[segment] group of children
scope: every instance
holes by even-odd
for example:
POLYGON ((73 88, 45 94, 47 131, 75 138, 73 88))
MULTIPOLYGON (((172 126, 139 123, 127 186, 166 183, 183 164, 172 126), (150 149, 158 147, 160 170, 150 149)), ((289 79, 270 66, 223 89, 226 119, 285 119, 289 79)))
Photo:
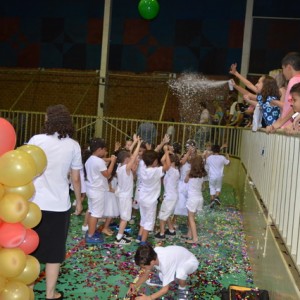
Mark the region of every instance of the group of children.
MULTIPOLYGON (((205 152, 198 153, 195 140, 187 140, 185 147, 185 153, 181 155, 181 145, 177 143, 169 144, 169 137, 166 135, 160 144, 154 149, 148 144, 144 142, 135 134, 132 140, 127 140, 124 149, 117 145, 114 154, 107 158, 107 150, 105 141, 99 137, 91 140, 89 147, 83 154, 82 193, 85 192, 88 200, 88 210, 86 214, 87 229, 85 237, 86 243, 96 244, 103 243, 104 235, 112 236, 113 232, 110 228, 110 224, 113 218, 119 217, 119 225, 114 244, 126 245, 131 243, 132 237, 126 230, 127 223, 131 220, 133 210, 139 209, 140 215, 140 225, 136 242, 140 244, 135 257, 137 264, 145 271, 136 283, 130 286, 129 294, 134 294, 142 283, 148 279, 150 270, 154 267, 161 276, 159 284, 163 288, 154 294, 151 299, 155 299, 167 293, 170 284, 175 275, 179 282, 179 299, 186 299, 185 281, 188 275, 194 272, 198 266, 198 262, 195 256, 185 248, 178 246, 158 247, 154 249, 147 241, 149 233, 154 230, 157 217, 159 221, 159 230, 154 236, 158 239, 164 239, 166 235, 171 236, 176 235, 173 215, 187 216, 189 230, 186 239, 186 243, 198 243, 197 227, 195 221, 195 213, 203 209, 202 185, 205 180, 209 181, 211 200, 211 209, 216 204, 220 205, 220 194, 222 183, 223 169, 229 162, 228 156, 220 155, 220 148, 217 144, 212 146, 208 143, 205 152), (101 231, 97 230, 97 223, 100 218, 104 220, 101 231), (158 203, 163 190, 163 198, 158 215, 157 211, 158 203), (168 255, 175 252, 171 259, 168 255), (183 261, 181 257, 189 259, 183 261)), ((147 299, 145 295, 138 295, 135 299, 147 299)), ((149 285, 157 285, 152 279, 149 285)))
POLYGON ((109 228, 113 218, 120 218, 118 229, 115 239, 116 244, 126 245, 131 243, 132 238, 126 228, 128 223, 132 218, 132 212, 138 209, 140 213, 140 226, 136 241, 142 245, 146 244, 149 233, 154 230, 157 217, 159 220, 159 230, 154 237, 158 239, 164 239, 166 235, 171 236, 176 235, 174 222, 177 216, 186 216, 188 223, 187 243, 198 243, 198 238, 194 215, 203 208, 202 184, 208 177, 211 197, 211 209, 216 204, 220 205, 219 196, 222 184, 223 169, 229 162, 228 156, 220 155, 220 146, 208 144, 205 153, 198 153, 195 141, 189 139, 185 146, 185 153, 181 155, 181 146, 177 142, 170 146, 167 134, 155 149, 151 149, 151 145, 143 142, 136 134, 132 140, 126 143, 126 148, 117 149, 111 157, 107 158, 107 151, 105 141, 100 138, 92 139, 88 148, 83 154, 84 168, 82 174, 82 193, 85 192, 88 200, 88 206, 83 227, 86 231, 85 242, 94 244, 103 243, 104 235, 113 236, 113 231, 109 228), (163 190, 163 200, 157 215, 158 201, 163 190), (100 232, 97 228, 98 220, 105 218, 100 232))

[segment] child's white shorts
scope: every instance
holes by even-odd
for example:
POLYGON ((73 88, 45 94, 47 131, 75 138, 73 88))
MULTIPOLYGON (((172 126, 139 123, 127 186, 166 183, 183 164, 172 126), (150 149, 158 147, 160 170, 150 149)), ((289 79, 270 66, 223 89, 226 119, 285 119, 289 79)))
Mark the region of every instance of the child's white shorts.
POLYGON ((177 279, 186 280, 188 276, 189 275, 193 273, 197 270, 199 263, 197 259, 193 257, 194 258, 191 258, 187 261, 186 261, 181 265, 178 266, 176 270, 176 277, 177 279))
POLYGON ((98 192, 97 196, 93 195, 94 196, 89 196, 88 194, 88 211, 91 215, 92 217, 99 218, 103 217, 104 213, 105 201, 105 191, 98 191, 98 192))
POLYGON ((196 197, 188 198, 187 201, 186 206, 188 210, 189 211, 194 213, 203 209, 203 200, 204 202, 203 196, 198 196, 200 197, 196 197))
POLYGON ((140 226, 142 226, 145 230, 150 231, 152 231, 154 228, 156 218, 157 202, 157 200, 155 203, 147 204, 145 207, 141 202, 140 205, 140 215, 141 217, 140 222, 140 226))
POLYGON ((132 198, 128 197, 119 197, 121 196, 117 197, 117 202, 119 207, 120 217, 121 219, 125 221, 129 221, 131 219, 132 211, 132 198))
POLYGON ((164 199, 161 205, 158 217, 158 219, 165 221, 174 213, 175 206, 177 202, 177 199, 170 199, 164 198, 164 199))
POLYGON ((215 192, 219 192, 221 191, 222 183, 222 179, 224 178, 220 177, 216 177, 218 178, 209 178, 209 185, 210 191, 210 195, 214 195, 217 193, 215 192))

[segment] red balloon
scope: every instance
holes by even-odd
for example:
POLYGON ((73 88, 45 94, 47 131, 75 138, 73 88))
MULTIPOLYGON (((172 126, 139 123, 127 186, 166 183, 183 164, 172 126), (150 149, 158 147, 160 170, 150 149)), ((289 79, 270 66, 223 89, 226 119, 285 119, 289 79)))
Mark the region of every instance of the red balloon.
POLYGON ((26 230, 23 224, 19 223, 6 223, 4 222, 0 227, 0 246, 1 246, 5 248, 15 248, 19 246, 24 240, 26 232, 26 230))
POLYGON ((12 150, 15 148, 16 142, 16 134, 14 129, 10 122, 3 118, 0 118, 0 156, 8 151, 12 150))
POLYGON ((21 249, 26 253, 24 254, 29 254, 36 250, 39 244, 39 237, 35 230, 28 228, 30 229, 26 229, 26 234, 23 242, 17 247, 21 249))

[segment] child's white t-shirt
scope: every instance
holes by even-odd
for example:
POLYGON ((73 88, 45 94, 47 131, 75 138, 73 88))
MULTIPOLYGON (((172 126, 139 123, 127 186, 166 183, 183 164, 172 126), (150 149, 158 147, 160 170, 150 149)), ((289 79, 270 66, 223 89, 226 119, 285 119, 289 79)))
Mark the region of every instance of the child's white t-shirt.
POLYGON ((155 203, 160 195, 161 189, 161 179, 164 175, 163 167, 159 167, 151 167, 145 168, 141 174, 140 199, 140 203, 147 204, 151 204, 155 203))
POLYGON ((185 248, 181 246, 168 246, 166 247, 155 247, 154 250, 157 254, 159 262, 159 265, 154 267, 161 273, 160 279, 162 277, 163 287, 175 280, 175 275, 178 268, 185 265, 185 263, 191 259, 197 260, 195 256, 191 252, 185 248))
POLYGON ((180 180, 183 181, 185 180, 187 174, 190 170, 191 168, 191 164, 188 162, 187 162, 181 166, 180 171, 180 180))
POLYGON ((208 172, 209 178, 218 178, 223 176, 223 174, 224 166, 229 164, 230 161, 227 159, 222 155, 217 154, 213 154, 208 157, 206 161, 206 169, 208 172))
POLYGON ((138 188, 140 187, 141 183, 141 176, 142 172, 146 169, 146 166, 143 160, 141 159, 140 158, 138 165, 137 172, 136 171, 137 176, 137 179, 136 184, 138 188))
POLYGON ((118 186, 117 184, 116 196, 121 197, 132 198, 133 194, 133 174, 131 170, 130 169, 129 175, 126 170, 126 165, 124 164, 123 166, 119 166, 117 170, 118 186))
POLYGON ((178 197, 178 186, 179 176, 180 178, 179 170, 173 167, 170 167, 168 171, 166 173, 164 177, 164 199, 169 199, 176 200, 178 197))
POLYGON ((105 161, 101 158, 98 157, 94 155, 91 155, 88 159, 85 164, 86 174, 86 189, 87 195, 91 197, 96 196, 97 196, 99 191, 109 191, 109 187, 107 178, 100 173, 107 170, 107 169, 105 161))

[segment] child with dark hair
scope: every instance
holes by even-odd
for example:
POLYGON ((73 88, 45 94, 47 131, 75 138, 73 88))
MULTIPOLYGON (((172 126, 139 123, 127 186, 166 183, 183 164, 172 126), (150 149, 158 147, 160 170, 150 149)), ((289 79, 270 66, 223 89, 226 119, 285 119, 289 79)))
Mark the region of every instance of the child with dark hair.
POLYGON ((149 296, 142 294, 134 299, 136 300, 151 299, 157 299, 168 293, 170 283, 175 280, 178 281, 178 300, 188 299, 189 292, 186 286, 187 277, 197 270, 199 263, 197 259, 190 251, 183 247, 179 246, 155 247, 154 249, 149 245, 141 245, 137 250, 135 256, 135 263, 142 268, 143 271, 136 283, 131 283, 128 293, 129 296, 137 294, 138 288, 145 282, 150 285, 155 286, 159 286, 162 288, 149 296), (148 279, 150 274, 154 270, 158 271, 158 275, 148 279))
MULTIPOLYGON (((159 239, 164 239, 166 234, 170 236, 176 235, 176 232, 172 222, 171 223, 170 217, 174 212, 175 206, 178 199, 178 184, 180 175, 179 172, 179 164, 180 166, 179 157, 175 154, 170 154, 170 159, 171 165, 169 169, 166 173, 163 180, 164 188, 164 198, 160 208, 158 218, 160 221, 160 231, 154 236, 159 239), (168 228, 166 231, 165 229, 166 222, 168 224, 168 228)), ((163 157, 161 162, 164 162, 163 157)))
MULTIPOLYGON (((248 80, 244 77, 236 70, 237 64, 232 64, 230 69, 230 73, 234 75, 244 83, 252 92, 252 93, 241 87, 236 84, 234 80, 230 80, 234 88, 243 95, 244 100, 248 103, 257 107, 257 104, 262 112, 262 117, 264 121, 265 126, 271 126, 275 122, 276 122, 280 115, 280 108, 274 100, 280 100, 281 96, 279 90, 276 80, 272 77, 268 75, 264 75, 259 78, 258 82, 254 85, 248 80)), ((253 128, 253 132, 257 130, 257 128, 253 128)), ((255 120, 255 114, 254 116, 254 122, 255 120)), ((257 126, 260 127, 260 124, 257 126)))
POLYGON ((189 231, 191 235, 191 239, 186 241, 188 243, 197 243, 198 239, 197 230, 195 220, 195 214, 197 211, 201 211, 203 207, 203 203, 202 186, 206 172, 204 166, 204 162, 202 156, 198 155, 191 159, 191 168, 185 180, 188 185, 188 192, 187 201, 186 205, 188 210, 188 217, 189 231))
POLYGON ((133 187, 134 183, 133 174, 136 170, 137 166, 137 159, 141 143, 140 137, 134 136, 133 147, 136 146, 136 147, 132 155, 129 151, 123 150, 118 154, 118 160, 120 164, 117 170, 118 185, 116 192, 120 215, 120 220, 119 229, 118 233, 116 237, 115 244, 130 244, 131 238, 129 234, 124 232, 128 221, 130 221, 132 212, 132 207, 133 187))
MULTIPOLYGON (((112 172, 116 161, 116 156, 112 155, 110 161, 108 169, 104 160, 106 153, 106 144, 104 140, 100 138, 96 138, 91 140, 90 144, 90 148, 85 154, 84 160, 85 160, 86 189, 86 193, 88 198, 88 208, 89 212, 88 223, 88 229, 85 240, 86 240, 86 243, 91 243, 95 244, 103 242, 103 237, 96 230, 97 223, 98 219, 104 217, 105 195, 108 190, 109 192, 108 178, 110 178, 112 172)), ((108 228, 110 222, 109 218, 105 220, 104 228, 108 228)))
POLYGON ((213 145, 212 148, 212 155, 209 156, 206 160, 206 164, 205 166, 208 173, 209 179, 209 186, 210 190, 211 204, 210 206, 211 208, 216 204, 220 205, 220 198, 219 198, 221 190, 222 184, 224 166, 229 164, 230 162, 228 154, 226 152, 225 157, 222 155, 220 155, 221 146, 217 145, 213 145))
POLYGON ((148 233, 153 230, 155 224, 157 204, 157 199, 159 198, 161 191, 161 178, 164 176, 165 172, 169 170, 171 164, 169 154, 168 146, 166 144, 163 148, 164 152, 164 155, 162 159, 162 166, 159 166, 158 157, 158 153, 153 150, 146 150, 143 155, 143 160, 145 164, 146 168, 144 168, 141 174, 141 178, 140 197, 139 201, 140 207, 140 216, 141 214, 139 236, 141 236, 141 244, 145 244, 148 237, 148 233))

